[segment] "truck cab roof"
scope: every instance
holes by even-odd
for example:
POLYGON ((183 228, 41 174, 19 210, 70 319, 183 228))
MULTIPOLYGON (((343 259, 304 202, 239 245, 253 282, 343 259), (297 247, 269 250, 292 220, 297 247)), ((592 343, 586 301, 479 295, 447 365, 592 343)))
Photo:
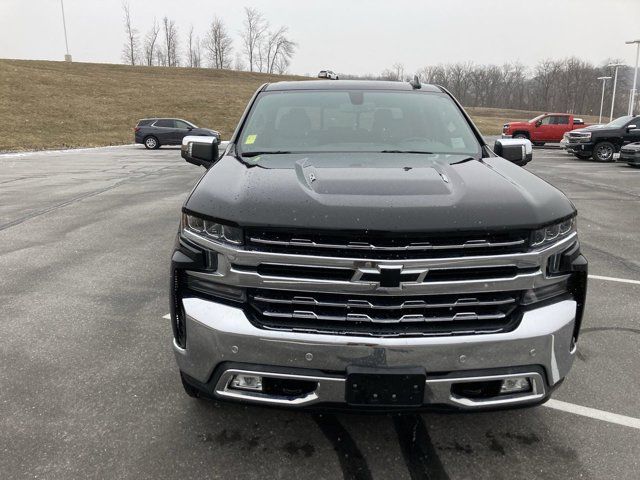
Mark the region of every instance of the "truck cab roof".
MULTIPOLYGON (((262 91, 281 91, 304 90, 342 90, 346 89, 369 90, 385 90, 408 91, 414 90, 410 83, 397 81, 348 80, 317 80, 309 81, 306 80, 302 81, 288 81, 278 82, 267 84, 262 91)), ((428 84, 422 84, 420 91, 439 92, 443 91, 440 87, 428 84)))

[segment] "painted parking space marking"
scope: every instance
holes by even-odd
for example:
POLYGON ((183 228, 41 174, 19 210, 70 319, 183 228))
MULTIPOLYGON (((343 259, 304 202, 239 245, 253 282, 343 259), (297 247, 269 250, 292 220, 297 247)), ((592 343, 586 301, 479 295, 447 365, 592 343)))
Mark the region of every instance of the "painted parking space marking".
POLYGON ((637 429, 640 429, 640 419, 623 415, 613 413, 597 409, 582 406, 554 399, 550 399, 542 406, 549 408, 587 417, 637 429))
POLYGON ((624 283, 640 285, 640 281, 638 280, 625 279, 613 277, 594 275, 588 275, 588 278, 598 280, 610 281, 624 283))
POLYGON ((171 318, 169 313, 165 315, 161 318, 165 319, 170 320, 170 318, 171 318))

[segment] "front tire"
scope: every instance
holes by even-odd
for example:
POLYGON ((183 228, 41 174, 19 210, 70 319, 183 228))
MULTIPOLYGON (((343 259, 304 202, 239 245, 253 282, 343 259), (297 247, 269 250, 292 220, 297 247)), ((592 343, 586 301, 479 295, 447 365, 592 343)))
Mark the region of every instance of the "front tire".
POLYGON ((609 162, 613 161, 615 149, 614 145, 610 142, 601 142, 596 144, 593 151, 593 159, 597 161, 604 162, 609 162))
POLYGON ((517 133, 513 135, 512 138, 517 139, 529 139, 528 135, 527 135, 523 133, 517 133))
POLYGON ((148 149, 156 149, 160 147, 160 144, 158 140, 155 136, 147 136, 144 140, 144 146, 148 149))

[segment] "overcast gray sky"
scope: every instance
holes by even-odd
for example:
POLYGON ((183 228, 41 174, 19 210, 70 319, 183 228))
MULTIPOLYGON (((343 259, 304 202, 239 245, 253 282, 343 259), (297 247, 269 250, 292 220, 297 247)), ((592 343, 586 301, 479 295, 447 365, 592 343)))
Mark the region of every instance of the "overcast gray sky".
MULTIPOLYGON (((242 49, 238 33, 242 26, 243 6, 252 6, 262 11, 272 25, 287 25, 299 48, 290 69, 293 74, 315 73, 322 68, 351 73, 378 73, 395 62, 402 62, 409 73, 426 65, 462 61, 497 64, 518 60, 529 66, 544 58, 559 58, 574 55, 598 64, 609 57, 618 57, 633 65, 635 61, 635 48, 624 44, 625 40, 640 38, 640 0, 318 0, 186 0, 130 0, 133 20, 137 29, 144 33, 156 17, 168 16, 176 21, 183 39, 191 24, 202 36, 214 14, 223 18, 234 37, 236 50, 242 49)), ((0 0, 0 58, 15 58, 61 60, 64 54, 64 41, 59 0, 0 0)), ((124 37, 121 0, 64 0, 70 51, 76 61, 119 63, 124 37)))

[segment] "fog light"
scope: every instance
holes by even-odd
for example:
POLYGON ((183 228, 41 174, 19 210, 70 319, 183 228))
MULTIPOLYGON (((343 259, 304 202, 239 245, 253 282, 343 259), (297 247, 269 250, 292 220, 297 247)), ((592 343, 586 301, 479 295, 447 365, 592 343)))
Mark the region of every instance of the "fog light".
POLYGON ((245 390, 258 391, 262 391, 262 377, 254 375, 239 374, 233 376, 231 383, 231 388, 245 390))
POLYGON ((531 383, 527 377, 516 377, 512 378, 504 379, 501 384, 500 393, 503 394, 519 393, 526 392, 531 390, 531 383))

